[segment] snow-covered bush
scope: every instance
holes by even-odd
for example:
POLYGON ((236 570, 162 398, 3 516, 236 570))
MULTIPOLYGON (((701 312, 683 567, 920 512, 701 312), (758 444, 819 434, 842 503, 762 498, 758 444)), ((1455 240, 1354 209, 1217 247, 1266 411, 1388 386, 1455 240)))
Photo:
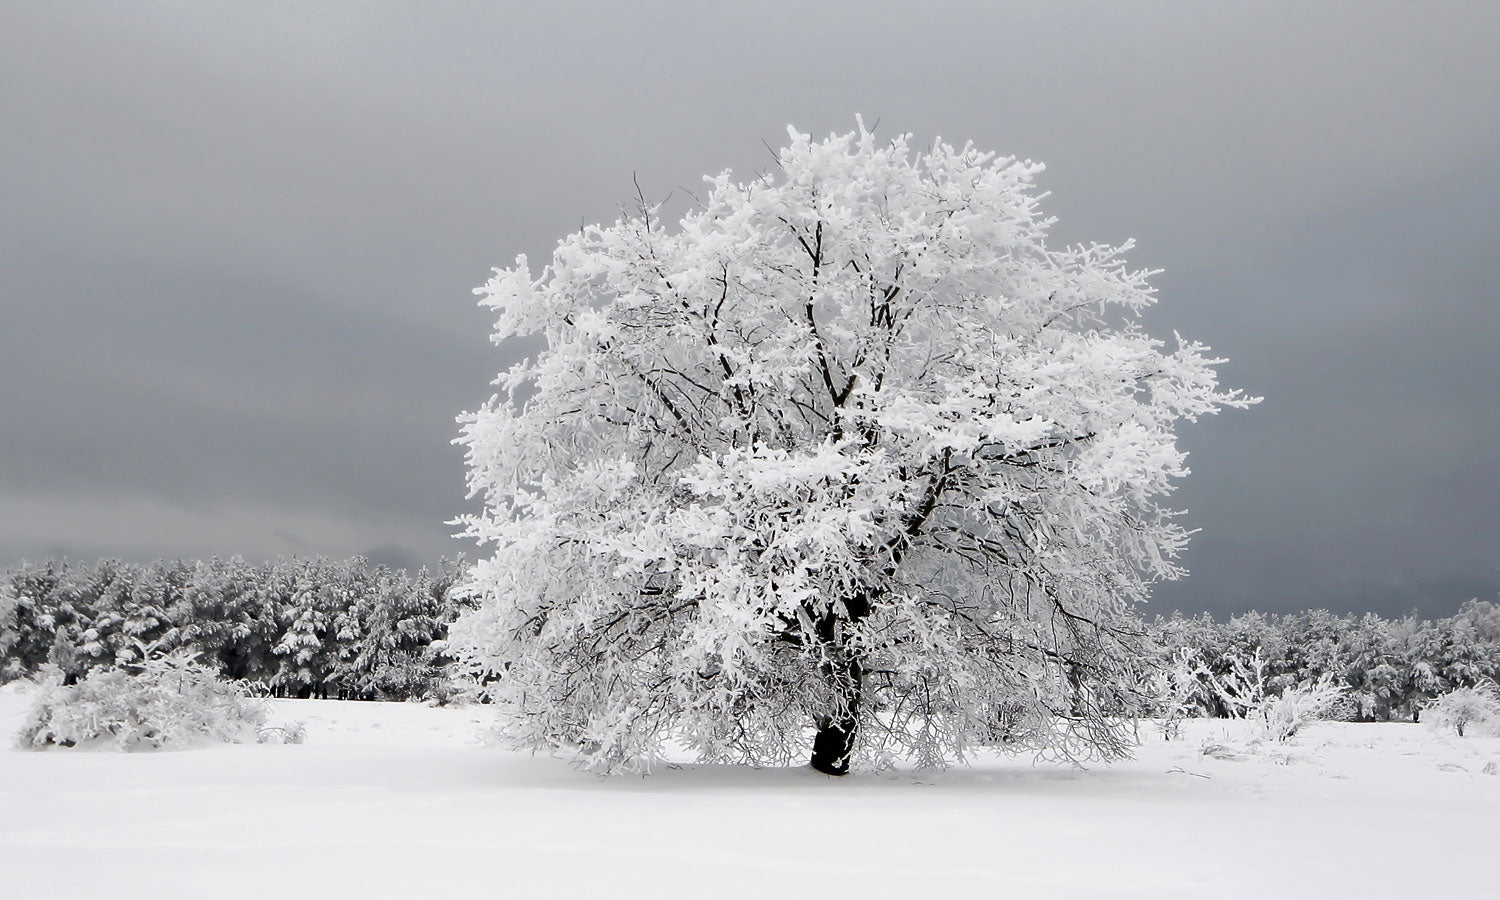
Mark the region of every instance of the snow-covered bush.
POLYGON ((264 744, 302 744, 306 738, 306 725, 300 719, 277 725, 262 725, 257 730, 257 742, 264 744))
POLYGON ((1207 677, 1211 674, 1198 650, 1188 647, 1180 647, 1173 654, 1168 665, 1162 667, 1152 674, 1147 689, 1155 699, 1155 714, 1163 739, 1172 740, 1179 737, 1182 719, 1194 716, 1204 705, 1203 697, 1208 689, 1207 677))
POLYGON ((243 683, 225 681, 186 653, 150 656, 145 661, 127 667, 97 668, 75 684, 65 685, 58 673, 42 684, 17 740, 22 748, 98 744, 127 749, 179 746, 199 741, 237 742, 254 739, 267 714, 264 702, 250 696, 243 683))
POLYGON ((1209 671, 1202 672, 1217 702, 1230 718, 1249 718, 1260 710, 1266 700, 1267 692, 1265 665, 1260 648, 1256 647, 1250 654, 1227 652, 1223 656, 1224 671, 1219 674, 1209 671))
POLYGON ((1494 682, 1482 682, 1474 687, 1458 688, 1443 695, 1430 703, 1423 711, 1423 722, 1440 731, 1454 730, 1460 738, 1471 728, 1486 729, 1500 726, 1500 694, 1494 682))
POLYGON ((1317 679, 1289 687, 1278 696, 1267 697, 1258 702, 1252 710, 1250 716, 1260 728, 1264 739, 1277 743, 1283 743, 1295 735, 1299 729, 1310 722, 1330 717, 1347 691, 1346 686, 1336 683, 1329 673, 1317 679))
POLYGON ((1230 660, 1231 677, 1226 681, 1216 678, 1211 679, 1223 702, 1234 713, 1229 717, 1240 720, 1219 734, 1206 739, 1200 751, 1203 755, 1226 760, 1237 760, 1253 757, 1286 764, 1300 756, 1286 745, 1307 723, 1336 717, 1347 698, 1349 687, 1328 674, 1287 687, 1279 694, 1267 694, 1258 651, 1250 657, 1235 657, 1230 660))

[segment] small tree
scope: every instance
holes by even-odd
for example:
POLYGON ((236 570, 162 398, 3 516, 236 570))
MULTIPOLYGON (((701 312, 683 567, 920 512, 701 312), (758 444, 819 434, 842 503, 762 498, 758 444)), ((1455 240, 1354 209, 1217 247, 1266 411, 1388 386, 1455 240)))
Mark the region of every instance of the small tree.
POLYGON ((1149 689, 1156 700, 1154 711, 1157 717, 1160 730, 1165 739, 1172 740, 1180 735, 1181 721, 1194 715, 1210 703, 1207 697, 1213 675, 1197 650, 1189 647, 1178 647, 1164 664, 1156 666, 1150 674, 1149 689))
POLYGON ((1474 725, 1483 726, 1500 723, 1500 694, 1494 682, 1483 682, 1474 687, 1458 688, 1447 693, 1430 703, 1424 710, 1424 720, 1432 727, 1439 730, 1454 730, 1460 738, 1465 736, 1466 729, 1474 725))
POLYGON ((843 775, 857 751, 869 759, 961 760, 969 746, 1026 736, 1026 747, 1109 757, 1126 752, 1140 654, 1125 612, 1158 579, 1175 579, 1188 534, 1162 500, 1185 469, 1176 423, 1250 401, 1219 389, 1204 346, 1180 340, 1171 351, 1142 332, 1136 317, 1154 301, 1145 272, 1126 267, 1123 246, 1049 247, 1032 180, 1041 166, 940 142, 914 153, 903 135, 882 143, 860 124, 859 131, 817 142, 794 130, 773 174, 738 184, 726 173, 708 180, 708 197, 669 230, 654 206, 565 238, 539 276, 521 258, 479 292, 499 317, 493 339, 540 338, 545 349, 498 377, 501 394, 462 420, 471 491, 485 499, 484 512, 462 519, 468 535, 494 548, 467 584, 482 605, 455 627, 455 643, 497 680, 492 693, 517 744, 574 747, 600 769, 645 766, 670 736, 688 742, 705 760, 786 761, 810 750, 815 769, 843 775))
POLYGON ((1262 698, 1250 712, 1250 716, 1258 725, 1264 738, 1277 743, 1286 742, 1296 735, 1300 729, 1314 721, 1329 718, 1347 691, 1347 686, 1336 683, 1333 676, 1326 673, 1315 680, 1307 681, 1287 688, 1279 695, 1262 698))
POLYGON ((326 681, 333 670, 334 638, 331 621, 338 611, 326 605, 326 579, 330 572, 325 560, 320 558, 312 561, 292 561, 286 564, 295 575, 289 599, 280 611, 286 622, 285 630, 272 652, 281 659, 272 684, 286 694, 302 698, 318 697, 327 690, 326 681))

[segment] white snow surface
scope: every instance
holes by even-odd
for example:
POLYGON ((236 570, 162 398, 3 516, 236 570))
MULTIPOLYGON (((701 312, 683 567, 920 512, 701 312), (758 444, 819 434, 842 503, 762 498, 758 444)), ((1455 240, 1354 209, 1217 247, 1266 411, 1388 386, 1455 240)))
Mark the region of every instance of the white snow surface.
MULTIPOLYGON (((1096 898, 1495 896, 1495 848, 1500 845, 1500 777, 1484 770, 1500 760, 1500 737, 1444 737, 1416 725, 1316 723, 1280 752, 1231 761, 1204 756, 1200 750, 1232 725, 1190 720, 1181 738, 1167 744, 1145 723, 1136 759, 1083 769, 997 756, 943 772, 897 771, 832 779, 805 769, 759 769, 684 764, 646 777, 601 778, 577 771, 566 761, 483 746, 487 709, 331 701, 273 701, 273 720, 306 722, 303 745, 215 745, 166 753, 0 749, 0 896, 93 898, 376 897, 936 897, 984 895, 1096 898)), ((14 735, 28 703, 26 685, 0 686, 0 734, 14 735)))

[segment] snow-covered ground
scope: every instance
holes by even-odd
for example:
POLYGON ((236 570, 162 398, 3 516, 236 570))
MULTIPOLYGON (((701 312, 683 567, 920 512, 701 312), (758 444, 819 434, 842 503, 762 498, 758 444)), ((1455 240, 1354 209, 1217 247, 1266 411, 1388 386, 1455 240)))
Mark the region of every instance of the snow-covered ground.
MULTIPOLYGON (((307 723, 303 745, 228 745, 155 753, 0 750, 0 897, 143 898, 338 897, 903 897, 993 896, 1182 898, 1496 896, 1500 802, 1499 737, 1448 738, 1411 725, 1316 724, 1282 754, 1232 761, 1203 756, 1201 746, 1227 729, 1223 722, 1188 722, 1182 739, 1167 744, 1145 726, 1146 743, 1134 761, 1083 769, 1000 758, 941 773, 901 772, 828 779, 811 771, 684 766, 643 778, 597 779, 554 759, 485 748, 478 739, 487 711, 325 701, 277 701, 273 717, 307 723)), ((9 741, 28 702, 23 688, 0 687, 0 731, 9 741)))

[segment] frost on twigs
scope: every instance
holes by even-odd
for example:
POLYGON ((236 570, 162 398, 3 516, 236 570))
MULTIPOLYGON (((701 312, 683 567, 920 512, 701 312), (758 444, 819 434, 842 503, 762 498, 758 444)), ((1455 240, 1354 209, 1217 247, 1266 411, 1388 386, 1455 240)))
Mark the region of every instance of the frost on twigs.
POLYGON ((1283 743, 1294 737, 1302 727, 1315 721, 1331 718, 1347 690, 1345 686, 1335 683, 1332 675, 1326 673, 1315 680, 1307 681, 1285 689, 1280 695, 1263 698, 1252 710, 1252 717, 1260 728, 1264 739, 1274 743, 1283 743))
POLYGON ((1422 713, 1422 721, 1438 731, 1454 731, 1459 738, 1469 733, 1491 733, 1500 730, 1500 692, 1493 681, 1484 681, 1472 687, 1457 688, 1437 698, 1427 705, 1422 713))
POLYGON ((257 728, 256 737, 258 743, 289 744, 302 744, 306 738, 306 725, 302 720, 296 720, 277 725, 261 725, 257 728))
POLYGON ((237 742, 253 739, 266 718, 265 701, 251 697, 242 683, 225 681, 184 652, 157 655, 145 648, 140 662, 126 666, 95 669, 75 684, 64 684, 58 672, 42 683, 16 742, 25 749, 95 745, 125 750, 184 746, 204 741, 237 742))
POLYGON ((1341 707, 1347 700, 1348 689, 1329 673, 1288 686, 1278 694, 1268 692, 1261 653, 1258 648, 1248 656, 1235 653, 1226 654, 1227 673, 1221 678, 1196 660, 1196 654, 1186 650, 1178 656, 1179 664, 1175 671, 1189 673, 1214 693, 1217 704, 1243 727, 1229 729, 1203 743, 1199 751, 1204 755, 1226 760, 1237 760, 1252 756, 1286 764, 1301 757, 1288 745, 1303 728, 1313 722, 1339 717, 1341 707))
POLYGON ((1173 740, 1180 736, 1182 719, 1192 716, 1198 710, 1200 698, 1212 674, 1204 662, 1200 651, 1187 647, 1178 647, 1167 662, 1148 674, 1147 689, 1155 699, 1153 709, 1160 732, 1165 740, 1173 740))
POLYGON ((496 398, 460 419, 471 488, 484 510, 460 520, 466 534, 490 549, 466 584, 477 606, 452 628, 451 645, 486 682, 509 740, 520 747, 566 749, 601 771, 647 769, 672 741, 711 761, 786 763, 807 758, 829 775, 898 758, 935 766, 962 760, 980 745, 1106 759, 1128 752, 1141 684, 1139 635, 1126 614, 1156 580, 1177 578, 1188 533, 1165 500, 1186 467, 1174 433, 1179 422, 1251 401, 1218 386, 1206 347, 1178 338, 1170 348, 1142 332, 1137 317, 1155 301, 1147 272, 1125 264, 1126 246, 1050 247, 1034 181, 1042 166, 939 142, 915 152, 904 136, 882 141, 863 128, 818 142, 793 130, 773 172, 749 180, 712 176, 703 203, 669 226, 652 206, 566 237, 540 272, 521 259, 477 292, 496 316, 495 341, 524 338, 543 349, 499 375, 496 398))

